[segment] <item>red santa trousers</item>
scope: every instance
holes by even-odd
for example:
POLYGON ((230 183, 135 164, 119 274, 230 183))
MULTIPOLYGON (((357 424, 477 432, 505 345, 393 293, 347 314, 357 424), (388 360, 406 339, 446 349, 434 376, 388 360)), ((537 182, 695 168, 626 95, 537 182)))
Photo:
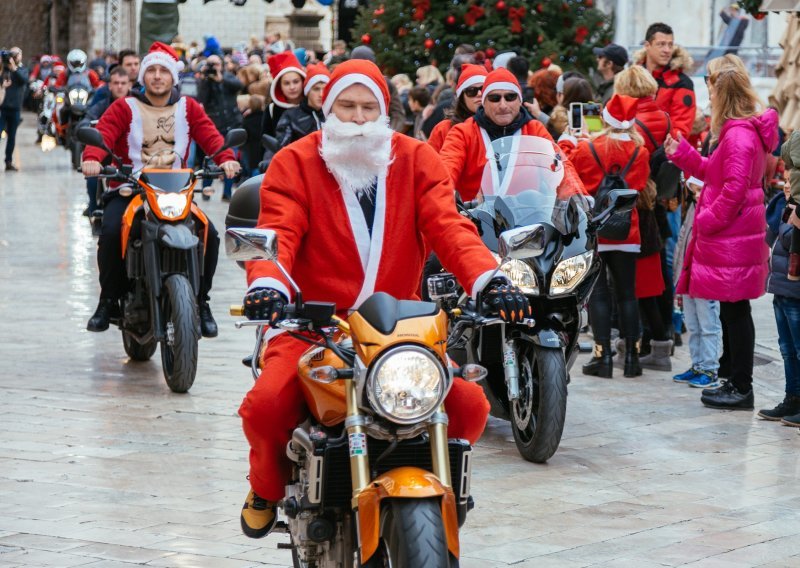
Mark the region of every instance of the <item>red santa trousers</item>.
MULTIPOLYGON (((295 427, 307 418, 308 412, 297 374, 298 360, 310 345, 285 334, 270 339, 264 359, 261 376, 246 396, 239 410, 243 423, 244 432, 250 444, 250 483, 254 491, 261 497, 270 501, 277 501, 283 498, 291 472, 291 463, 286 454, 286 446, 295 427)), ((483 432, 488 418, 489 404, 480 385, 456 379, 445 401, 449 419, 448 436, 452 438, 463 438, 474 444, 483 432)))

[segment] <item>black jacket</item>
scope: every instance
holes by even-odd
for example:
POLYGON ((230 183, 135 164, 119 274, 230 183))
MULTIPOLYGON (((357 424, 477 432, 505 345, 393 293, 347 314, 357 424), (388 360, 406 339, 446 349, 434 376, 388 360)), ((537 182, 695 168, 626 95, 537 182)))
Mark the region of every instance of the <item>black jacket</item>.
POLYGON ((197 99, 203 105, 206 112, 220 132, 224 135, 228 130, 241 126, 242 122, 242 116, 238 108, 236 100, 238 94, 244 87, 237 77, 229 72, 224 72, 222 81, 218 82, 210 79, 204 79, 199 82, 197 99))
POLYGON ((770 262, 770 270, 767 287, 767 291, 772 294, 796 299, 800 299, 800 282, 789 281, 787 277, 789 265, 789 252, 791 244, 793 226, 782 220, 786 205, 786 201, 782 193, 774 196, 768 205, 766 213, 768 226, 767 237, 768 243, 773 239, 770 262))
POLYGON ((508 125, 504 126, 500 126, 491 121, 486 115, 483 107, 481 105, 473 117, 480 127, 484 128, 492 141, 507 136, 511 136, 529 122, 536 119, 526 110, 528 109, 521 105, 520 112, 514 120, 508 125))
POLYGON ((299 106, 286 110, 280 118, 276 127, 276 136, 280 149, 291 143, 300 139, 306 135, 319 130, 324 120, 324 116, 321 110, 313 110, 304 99, 299 106))
POLYGON ((19 66, 16 71, 4 70, 0 79, 0 85, 6 79, 10 79, 11 83, 6 89, 5 96, 1 108, 8 110, 20 110, 23 102, 28 76, 28 72, 23 66, 19 66))

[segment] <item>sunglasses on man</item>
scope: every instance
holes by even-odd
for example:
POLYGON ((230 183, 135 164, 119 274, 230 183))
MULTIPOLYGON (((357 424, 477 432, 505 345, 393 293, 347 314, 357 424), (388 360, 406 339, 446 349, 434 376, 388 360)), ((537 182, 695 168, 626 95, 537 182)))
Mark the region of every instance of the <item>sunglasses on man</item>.
POLYGON ((465 89, 463 91, 466 96, 471 98, 474 97, 478 96, 482 91, 483 86, 482 85, 480 86, 475 86, 469 87, 465 89))
POLYGON ((505 93, 504 95, 498 94, 493 94, 486 95, 486 100, 492 103, 499 103, 503 98, 507 102, 512 102, 518 99, 518 93, 505 93))

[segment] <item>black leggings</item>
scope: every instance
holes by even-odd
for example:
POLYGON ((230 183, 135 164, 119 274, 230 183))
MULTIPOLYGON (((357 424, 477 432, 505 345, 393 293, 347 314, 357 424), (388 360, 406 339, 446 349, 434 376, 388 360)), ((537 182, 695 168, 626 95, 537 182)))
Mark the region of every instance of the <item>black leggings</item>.
POLYGON ((734 386, 742 393, 748 392, 752 387, 752 375, 754 363, 755 331, 749 299, 736 302, 720 302, 720 319, 729 348, 726 353, 729 357, 726 371, 730 371, 730 379, 734 386))
POLYGON ((667 329, 662 318, 662 314, 660 308, 660 297, 655 296, 653 297, 643 298, 638 300, 639 308, 643 322, 646 324, 649 330, 651 339, 658 341, 665 341, 669 339, 667 329))
POLYGON ((599 344, 609 343, 610 339, 611 317, 611 293, 608 281, 609 274, 613 281, 616 298, 621 336, 627 338, 639 338, 639 317, 637 301, 635 295, 636 259, 638 254, 630 252, 608 251, 599 253, 603 264, 597 283, 590 298, 589 305, 592 328, 595 342, 599 344))

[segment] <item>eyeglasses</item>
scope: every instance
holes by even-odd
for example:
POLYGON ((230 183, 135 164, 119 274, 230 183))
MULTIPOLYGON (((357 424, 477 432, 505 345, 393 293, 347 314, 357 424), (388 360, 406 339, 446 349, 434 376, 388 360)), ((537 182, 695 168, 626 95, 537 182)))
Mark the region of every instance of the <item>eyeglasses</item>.
POLYGON ((518 99, 518 93, 505 93, 504 95, 498 94, 490 94, 486 96, 487 100, 492 103, 499 103, 503 98, 507 102, 512 102, 518 99))
POLYGON ((475 97, 479 95, 482 91, 483 86, 474 86, 464 89, 463 93, 468 97, 475 97))
POLYGON ((710 76, 706 75, 704 77, 705 84, 708 85, 709 85, 710 80, 710 76))

